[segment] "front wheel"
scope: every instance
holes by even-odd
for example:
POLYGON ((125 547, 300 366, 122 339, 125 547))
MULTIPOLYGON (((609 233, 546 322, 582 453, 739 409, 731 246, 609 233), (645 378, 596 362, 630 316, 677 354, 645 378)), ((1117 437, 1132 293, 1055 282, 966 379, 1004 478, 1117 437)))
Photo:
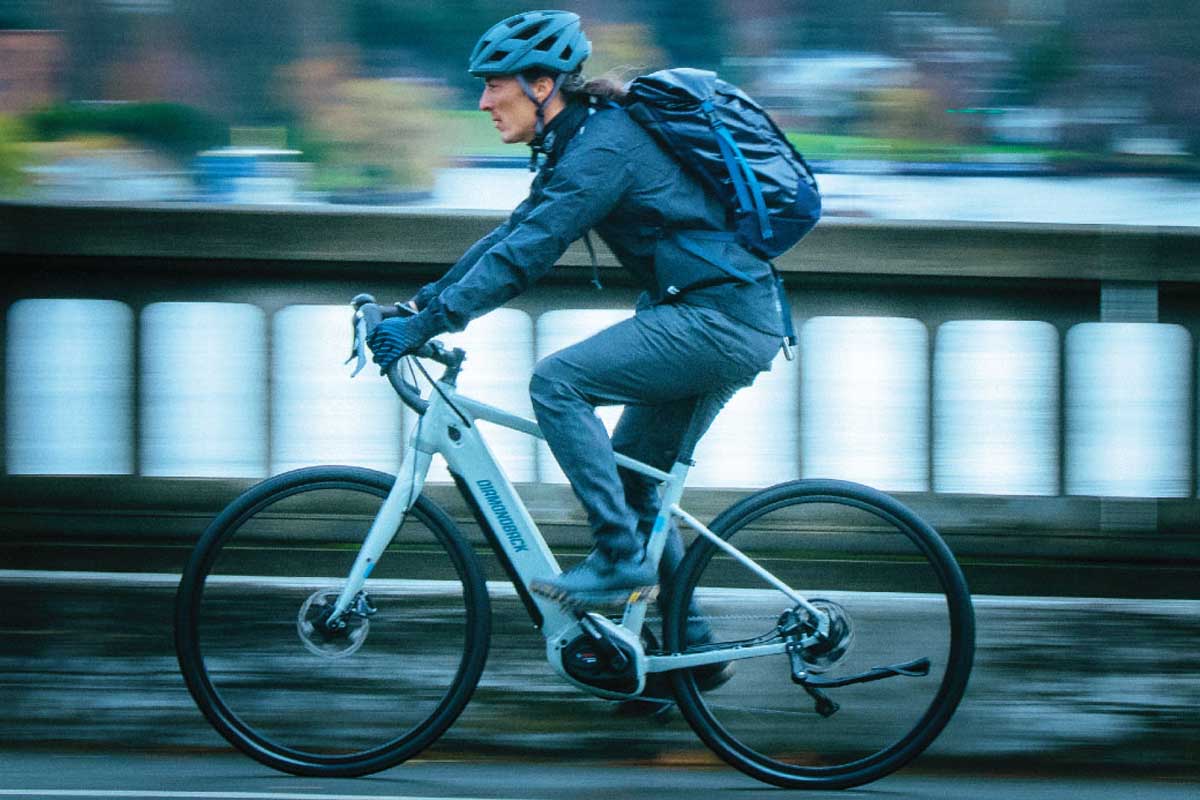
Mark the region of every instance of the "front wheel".
POLYGON ((316 467, 282 474, 252 487, 222 512, 203 534, 183 573, 176 604, 175 637, 178 659, 190 693, 211 724, 238 749, 270 767, 301 775, 350 777, 382 770, 410 758, 436 740, 463 710, 480 678, 488 650, 490 607, 484 579, 476 557, 446 514, 422 495, 378 563, 343 626, 324 625, 365 536, 394 480, 390 475, 353 467, 316 467))
MULTIPOLYGON (((734 505, 715 520, 710 529, 824 611, 831 611, 844 631, 836 648, 814 646, 800 652, 735 661, 731 680, 704 694, 692 670, 670 673, 681 712, 703 741, 727 762, 757 779, 786 788, 833 789, 865 784, 898 769, 925 750, 947 723, 965 691, 974 651, 974 614, 960 566, 935 530, 892 497, 859 484, 830 480, 801 480, 766 489, 734 505), (792 679, 797 671, 816 681, 836 682, 869 674, 883 667, 888 677, 820 690, 812 696, 792 679)), ((795 642, 805 616, 791 599, 702 536, 692 544, 676 572, 663 631, 669 652, 683 652, 689 605, 709 620, 715 643, 795 642)))

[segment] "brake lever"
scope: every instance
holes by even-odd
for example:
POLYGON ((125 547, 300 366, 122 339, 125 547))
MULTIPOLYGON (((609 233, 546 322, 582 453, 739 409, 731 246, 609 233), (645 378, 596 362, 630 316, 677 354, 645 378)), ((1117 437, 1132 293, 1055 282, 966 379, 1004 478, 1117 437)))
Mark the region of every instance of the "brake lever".
POLYGON ((361 312, 356 312, 353 323, 354 329, 354 335, 351 354, 344 364, 348 364, 357 359, 356 366, 349 377, 354 378, 366 365, 367 361, 365 353, 366 321, 361 312))

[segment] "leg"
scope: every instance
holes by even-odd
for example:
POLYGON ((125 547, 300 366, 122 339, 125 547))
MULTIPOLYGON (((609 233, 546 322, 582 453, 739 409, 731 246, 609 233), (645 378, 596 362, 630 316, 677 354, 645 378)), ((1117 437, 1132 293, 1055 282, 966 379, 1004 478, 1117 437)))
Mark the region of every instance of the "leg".
MULTIPOLYGON (((587 513, 599 553, 611 562, 639 559, 644 545, 636 533, 639 515, 649 508, 643 503, 635 503, 636 513, 626 501, 627 487, 617 472, 613 445, 594 411, 595 406, 618 404, 674 409, 677 419, 690 419, 695 396, 718 392, 726 386, 748 384, 756 373, 767 366, 777 349, 777 341, 713 311, 682 306, 656 306, 541 361, 536 368, 530 385, 535 413, 546 439, 587 513)), ((665 448, 652 461, 661 462, 663 455, 674 455, 665 448)), ((673 450, 678 448, 679 437, 675 435, 673 450)), ((648 430, 644 423, 633 427, 648 430)))

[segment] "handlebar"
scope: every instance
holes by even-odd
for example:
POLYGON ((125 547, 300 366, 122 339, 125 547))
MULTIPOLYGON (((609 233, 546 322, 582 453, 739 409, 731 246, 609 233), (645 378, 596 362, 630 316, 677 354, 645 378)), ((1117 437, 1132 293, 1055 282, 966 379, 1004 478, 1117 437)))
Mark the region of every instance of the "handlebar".
MULTIPOLYGON (((354 342, 351 355, 347 362, 358 359, 352 378, 366 365, 365 349, 367 337, 384 319, 416 314, 415 308, 397 303, 391 306, 380 306, 372 295, 364 293, 355 296, 350 303, 354 309, 354 342)), ((412 354, 416 357, 429 359, 441 364, 447 368, 442 380, 454 384, 466 354, 460 349, 448 349, 439 341, 429 341, 412 354)), ((422 397, 418 388, 401 377, 398 360, 384 373, 403 402, 419 414, 424 414, 428 407, 428 402, 422 397)))

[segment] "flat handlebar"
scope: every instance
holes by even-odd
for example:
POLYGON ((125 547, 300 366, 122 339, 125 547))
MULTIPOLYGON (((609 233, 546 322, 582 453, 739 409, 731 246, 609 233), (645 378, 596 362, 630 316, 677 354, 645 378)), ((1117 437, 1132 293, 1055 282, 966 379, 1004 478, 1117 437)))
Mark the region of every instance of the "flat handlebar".
MULTIPOLYGON (((412 308, 398 303, 390 306, 380 306, 372 295, 364 293, 355 296, 350 303, 354 309, 355 340, 350 360, 358 359, 358 364, 353 374, 357 374, 365 364, 366 357, 365 350, 367 337, 384 319, 416 314, 412 308)), ((443 379, 454 383, 466 354, 460 349, 447 349, 441 342, 431 341, 422 345, 412 356, 429 359, 444 365, 447 369, 443 379)), ((384 373, 403 402, 419 414, 424 414, 428 407, 428 402, 422 397, 418 388, 401 377, 399 359, 384 373)))

